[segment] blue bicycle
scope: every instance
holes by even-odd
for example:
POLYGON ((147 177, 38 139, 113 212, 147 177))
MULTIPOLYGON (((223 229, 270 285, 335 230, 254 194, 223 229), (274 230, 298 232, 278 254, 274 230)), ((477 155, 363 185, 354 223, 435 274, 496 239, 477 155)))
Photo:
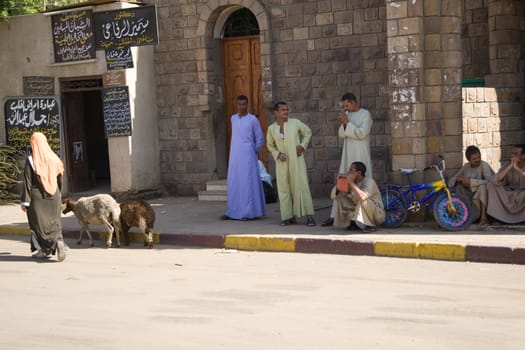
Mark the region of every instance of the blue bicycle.
POLYGON ((448 188, 446 181, 445 170, 445 160, 441 157, 440 163, 425 167, 424 171, 431 169, 436 170, 439 175, 439 180, 433 182, 420 184, 413 184, 410 177, 418 169, 400 169, 401 174, 407 175, 409 185, 386 184, 381 191, 382 199, 385 208, 386 216, 383 226, 391 228, 398 228, 406 219, 409 211, 414 213, 419 211, 423 205, 427 204, 432 211, 434 218, 440 227, 448 230, 455 231, 464 229, 468 227, 472 220, 472 210, 469 201, 448 188), (431 190, 420 199, 417 198, 416 193, 427 190, 431 190))

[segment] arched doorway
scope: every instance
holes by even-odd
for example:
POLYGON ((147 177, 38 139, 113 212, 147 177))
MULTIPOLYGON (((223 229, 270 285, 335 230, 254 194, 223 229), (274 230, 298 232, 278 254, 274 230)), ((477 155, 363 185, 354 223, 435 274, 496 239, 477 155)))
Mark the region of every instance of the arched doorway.
MULTIPOLYGON (((256 17, 248 8, 241 8, 230 14, 223 27, 223 33, 221 46, 222 52, 224 87, 224 99, 226 134, 226 147, 227 153, 226 158, 228 160, 231 135, 230 117, 236 113, 236 99, 238 95, 246 95, 249 99, 249 111, 258 116, 264 134, 266 134, 267 124, 262 94, 259 28, 256 17)), ((268 168, 268 153, 265 144, 259 155, 259 157, 268 168)))

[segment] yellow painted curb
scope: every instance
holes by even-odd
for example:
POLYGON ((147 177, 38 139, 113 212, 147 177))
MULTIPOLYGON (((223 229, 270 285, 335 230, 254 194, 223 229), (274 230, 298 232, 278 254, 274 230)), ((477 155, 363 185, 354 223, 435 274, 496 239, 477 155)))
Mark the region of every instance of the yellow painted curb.
MULTIPOLYGON (((141 232, 129 232, 129 235, 130 243, 143 243, 145 239, 145 235, 141 232)), ((103 231, 99 232, 99 239, 103 241, 106 241, 108 236, 108 232, 106 231, 103 231)), ((154 232, 152 236, 154 244, 158 244, 160 241, 160 236, 159 234, 154 232)), ((123 243, 124 237, 124 236, 121 232, 120 237, 121 243, 123 243)), ((85 234, 84 237, 86 236, 85 234)))
POLYGON ((423 258, 440 260, 465 261, 466 251, 465 246, 454 244, 426 243, 407 242, 374 242, 374 252, 377 256, 400 257, 423 258))
POLYGON ((0 233, 12 235, 29 235, 31 230, 27 227, 10 226, 6 225, 0 225, 0 233))
MULTIPOLYGON (((138 243, 142 243, 145 241, 145 237, 147 237, 141 232, 129 232, 130 240, 130 242, 138 243)), ((154 245, 155 244, 159 244, 160 240, 160 236, 159 233, 153 232, 152 237, 154 245)), ((123 239, 123 235, 121 235, 121 239, 123 239)))
POLYGON ((292 238, 283 238, 271 237, 251 236, 226 235, 225 238, 224 247, 231 249, 248 250, 275 251, 286 251, 291 252, 295 251, 295 240, 292 238))
POLYGON ((454 244, 447 244, 425 243, 419 243, 418 248, 420 257, 423 258, 444 260, 463 261, 465 260, 466 251, 465 247, 460 245, 454 244))
POLYGON ((402 257, 408 257, 417 258, 418 254, 417 243, 395 242, 374 242, 374 251, 375 255, 379 256, 402 257))

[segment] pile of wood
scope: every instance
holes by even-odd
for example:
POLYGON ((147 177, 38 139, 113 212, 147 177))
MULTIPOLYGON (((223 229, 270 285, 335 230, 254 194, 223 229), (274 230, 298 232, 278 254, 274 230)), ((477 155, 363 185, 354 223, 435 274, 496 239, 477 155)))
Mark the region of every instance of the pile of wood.
POLYGON ((15 156, 15 148, 5 145, 0 145, 0 203, 6 203, 15 201, 20 199, 20 195, 17 191, 17 185, 21 183, 21 170, 15 156))

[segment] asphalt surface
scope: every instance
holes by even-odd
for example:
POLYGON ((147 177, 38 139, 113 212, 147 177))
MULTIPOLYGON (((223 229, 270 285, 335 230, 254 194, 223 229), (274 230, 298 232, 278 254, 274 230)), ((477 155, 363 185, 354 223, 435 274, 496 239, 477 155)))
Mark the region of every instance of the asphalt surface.
MULTIPOLYGON (((417 221, 407 222, 397 229, 379 228, 376 232, 365 234, 359 232, 329 227, 321 227, 320 223, 329 216, 331 201, 327 198, 314 199, 316 227, 305 226, 305 218, 300 218, 297 225, 281 227, 278 203, 268 204, 266 218, 248 221, 220 220, 226 209, 226 202, 199 201, 197 197, 161 197, 149 200, 156 213, 154 241, 155 245, 162 244, 260 251, 278 251, 399 257, 458 261, 525 264, 525 225, 492 225, 483 229, 473 224, 467 230, 454 232, 442 230, 434 221, 417 221)), ((18 204, 0 205, 0 235, 30 235, 26 217, 18 204)), ((76 244, 79 234, 79 225, 73 214, 63 215, 63 231, 68 245, 76 244)), ((89 225, 97 246, 103 247, 105 243, 105 227, 98 225, 89 225)), ((137 228, 132 228, 132 245, 142 244, 143 236, 137 228)), ((85 236, 82 245, 87 247, 88 242, 85 236)))
POLYGON ((90 248, 72 245, 65 262, 29 258, 26 237, 18 236, 11 239, 0 239, 0 274, 2 278, 0 292, 0 350, 130 350, 277 349, 294 350, 317 349, 413 350, 430 349, 520 350, 525 342, 525 269, 524 265, 469 263, 414 259, 402 259, 344 255, 280 253, 197 248, 161 244, 150 250, 136 244, 129 247, 109 250, 101 246, 90 248))

